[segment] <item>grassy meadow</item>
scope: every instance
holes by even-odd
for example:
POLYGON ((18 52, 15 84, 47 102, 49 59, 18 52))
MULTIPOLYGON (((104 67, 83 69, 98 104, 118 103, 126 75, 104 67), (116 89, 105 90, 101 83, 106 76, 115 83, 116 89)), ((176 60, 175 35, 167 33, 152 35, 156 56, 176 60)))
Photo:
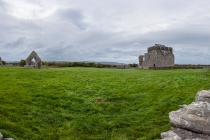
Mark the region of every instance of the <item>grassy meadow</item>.
POLYGON ((149 70, 90 68, 57 68, 35 69, 27 69, 19 67, 0 67, 0 131, 6 137, 12 137, 18 140, 111 140, 150 140, 160 138, 160 133, 170 129, 168 114, 171 111, 179 109, 179 105, 188 104, 195 100, 195 96, 197 92, 204 89, 209 91, 210 87, 210 70, 201 69, 163 70, 149 70))

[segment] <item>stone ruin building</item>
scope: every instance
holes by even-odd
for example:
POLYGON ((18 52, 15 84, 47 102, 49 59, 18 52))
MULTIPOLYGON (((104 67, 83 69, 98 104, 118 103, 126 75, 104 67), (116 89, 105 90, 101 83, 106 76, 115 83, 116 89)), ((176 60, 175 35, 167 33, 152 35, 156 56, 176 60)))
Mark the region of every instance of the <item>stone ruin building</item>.
POLYGON ((140 55, 139 58, 139 67, 142 68, 157 67, 161 67, 174 66, 174 56, 172 47, 168 47, 164 45, 158 44, 153 45, 155 46, 148 47, 148 52, 143 55, 140 55))
POLYGON ((0 58, 0 65, 3 65, 1 57, 0 58))
POLYGON ((27 57, 26 61, 26 65, 23 67, 30 68, 41 68, 42 66, 42 61, 35 51, 31 51, 33 52, 27 57), (32 61, 34 58, 35 62, 32 61))

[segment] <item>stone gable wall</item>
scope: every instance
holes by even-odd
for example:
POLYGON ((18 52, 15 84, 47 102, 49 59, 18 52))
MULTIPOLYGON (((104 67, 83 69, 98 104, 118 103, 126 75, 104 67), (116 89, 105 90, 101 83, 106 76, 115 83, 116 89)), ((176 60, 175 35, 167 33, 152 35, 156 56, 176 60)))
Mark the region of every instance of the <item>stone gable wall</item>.
POLYGON ((26 61, 26 65, 23 67, 30 68, 41 68, 42 66, 42 61, 35 51, 31 51, 33 52, 27 57, 26 61), (35 63, 31 60, 34 59, 35 59, 36 62, 35 63))

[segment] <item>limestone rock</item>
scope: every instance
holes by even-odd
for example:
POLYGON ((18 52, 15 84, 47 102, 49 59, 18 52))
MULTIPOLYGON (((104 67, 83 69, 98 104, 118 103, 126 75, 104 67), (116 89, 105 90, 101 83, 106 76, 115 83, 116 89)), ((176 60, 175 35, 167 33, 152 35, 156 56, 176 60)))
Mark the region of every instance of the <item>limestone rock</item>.
POLYGON ((161 136, 162 140, 182 140, 181 137, 180 138, 177 134, 170 130, 170 131, 165 132, 161 133, 161 136))
POLYGON ((4 137, 3 136, 1 132, 0 133, 0 140, 4 137))
POLYGON ((210 136, 208 135, 197 133, 191 131, 185 130, 187 129, 176 128, 172 128, 171 131, 172 131, 178 135, 180 137, 182 138, 180 139, 187 140, 210 140, 210 136))
POLYGON ((205 101, 209 103, 210 103, 210 90, 206 91, 208 90, 203 90, 199 92, 198 92, 196 96, 196 102, 201 101, 205 101))
POLYGON ((15 140, 12 138, 3 138, 3 136, 1 132, 0 133, 0 140, 15 140))
POLYGON ((210 135, 210 105, 208 102, 204 102, 200 101, 201 102, 194 102, 189 105, 185 106, 177 111, 173 111, 169 113, 170 123, 171 121, 172 126, 179 128, 181 128, 193 131, 194 132, 210 135))
POLYGON ((180 140, 210 140, 210 89, 209 91, 205 90, 201 90, 203 91, 198 92, 196 96, 196 102, 192 102, 191 104, 187 105, 180 105, 180 109, 179 110, 170 112, 169 115, 170 121, 172 126, 171 130, 167 132, 161 133, 161 137, 165 140, 176 140, 180 138, 182 139, 180 140))

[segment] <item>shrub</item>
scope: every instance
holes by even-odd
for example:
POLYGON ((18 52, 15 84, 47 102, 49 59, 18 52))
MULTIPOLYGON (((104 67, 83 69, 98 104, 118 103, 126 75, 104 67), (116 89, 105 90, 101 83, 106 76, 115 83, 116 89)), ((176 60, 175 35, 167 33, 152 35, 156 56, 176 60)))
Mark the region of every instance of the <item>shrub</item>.
POLYGON ((90 67, 89 63, 83 63, 83 67, 90 67))
POLYGON ((139 65, 134 63, 133 64, 129 64, 131 68, 132 67, 137 67, 139 65))
POLYGON ((6 65, 6 62, 4 61, 1 62, 3 63, 1 64, 6 65))
POLYGON ((73 62, 73 66, 79 66, 79 62, 73 62))
POLYGON ((69 62, 68 65, 68 67, 73 67, 73 62, 69 62))
POLYGON ((48 62, 48 66, 55 66, 55 62, 48 62))
POLYGON ((26 63, 26 61, 25 60, 21 60, 19 63, 19 66, 23 67, 26 63))
POLYGON ((103 68, 103 64, 99 63, 95 65, 97 66, 95 67, 99 68, 103 68))
POLYGON ((91 67, 95 67, 96 64, 93 62, 89 62, 89 66, 91 67))
POLYGON ((45 65, 47 67, 48 66, 48 62, 42 62, 42 65, 45 65))

